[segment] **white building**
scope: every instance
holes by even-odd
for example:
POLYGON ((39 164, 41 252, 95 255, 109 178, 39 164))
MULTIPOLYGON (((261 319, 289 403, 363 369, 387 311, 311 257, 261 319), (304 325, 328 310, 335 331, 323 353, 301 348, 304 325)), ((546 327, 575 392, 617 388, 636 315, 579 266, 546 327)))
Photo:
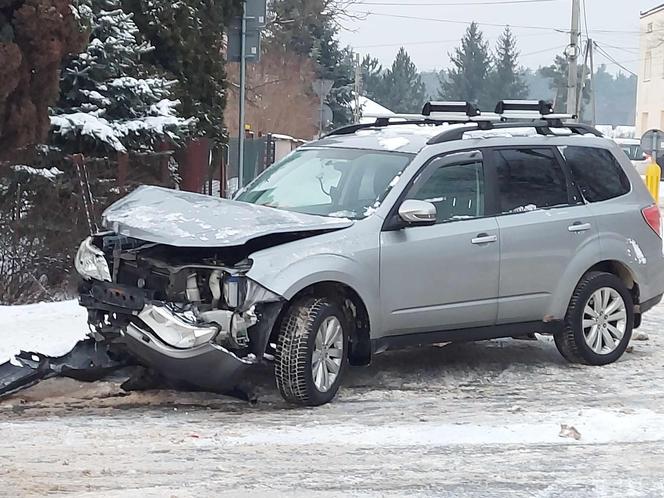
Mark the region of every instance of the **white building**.
POLYGON ((638 88, 636 118, 637 132, 639 136, 646 131, 653 128, 664 129, 664 4, 659 5, 641 13, 640 22, 640 65, 638 79, 638 88))

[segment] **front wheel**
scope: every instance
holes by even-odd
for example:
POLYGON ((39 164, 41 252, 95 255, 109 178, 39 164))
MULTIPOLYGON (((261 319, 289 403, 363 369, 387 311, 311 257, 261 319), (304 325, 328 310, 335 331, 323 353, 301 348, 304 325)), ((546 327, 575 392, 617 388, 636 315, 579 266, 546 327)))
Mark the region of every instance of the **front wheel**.
POLYGON ((275 375, 277 385, 284 399, 289 402, 302 405, 315 406, 324 404, 332 400, 338 391, 341 379, 347 364, 346 348, 348 343, 349 326, 342 310, 337 304, 326 298, 305 298, 292 304, 286 312, 280 327, 275 357, 275 375))
POLYGON ((583 277, 577 286, 570 302, 565 319, 564 330, 554 335, 555 343, 561 354, 570 362, 592 365, 604 365, 614 362, 622 356, 631 338, 634 323, 633 298, 625 285, 616 275, 600 272, 590 272, 583 277))

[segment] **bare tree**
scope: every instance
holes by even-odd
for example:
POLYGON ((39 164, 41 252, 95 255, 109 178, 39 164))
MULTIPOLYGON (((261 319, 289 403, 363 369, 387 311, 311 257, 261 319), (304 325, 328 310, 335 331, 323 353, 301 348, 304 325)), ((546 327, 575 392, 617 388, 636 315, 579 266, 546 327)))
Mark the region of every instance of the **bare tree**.
MULTIPOLYGON (((256 132, 287 134, 297 138, 309 139, 314 136, 317 129, 315 117, 318 104, 312 92, 311 83, 315 77, 315 71, 311 60, 292 53, 273 48, 263 55, 259 63, 247 65, 247 88, 246 121, 256 132)), ((225 114, 226 124, 231 134, 236 135, 238 131, 238 90, 239 72, 237 64, 228 64, 227 69, 229 86, 228 93, 228 103, 225 114)))

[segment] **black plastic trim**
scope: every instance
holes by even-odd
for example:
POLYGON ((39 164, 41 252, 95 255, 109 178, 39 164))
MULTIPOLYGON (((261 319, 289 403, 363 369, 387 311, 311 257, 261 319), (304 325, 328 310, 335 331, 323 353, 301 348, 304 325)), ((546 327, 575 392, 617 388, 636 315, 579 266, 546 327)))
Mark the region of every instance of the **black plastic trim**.
POLYGON ((501 338, 517 337, 535 332, 551 334, 563 329, 562 321, 557 320, 548 322, 535 321, 480 327, 439 331, 388 336, 372 339, 372 353, 377 353, 392 349, 400 349, 413 346, 417 346, 448 342, 469 342, 501 338))

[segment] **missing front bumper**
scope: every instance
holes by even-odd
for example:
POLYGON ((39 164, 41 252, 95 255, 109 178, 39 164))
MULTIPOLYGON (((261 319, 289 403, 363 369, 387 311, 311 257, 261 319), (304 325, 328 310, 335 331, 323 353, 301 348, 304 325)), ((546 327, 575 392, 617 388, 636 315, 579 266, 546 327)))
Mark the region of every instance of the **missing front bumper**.
POLYGON ((195 387, 215 392, 222 392, 235 387, 240 377, 253 362, 248 359, 243 359, 222 347, 212 343, 207 343, 188 349, 177 349, 163 343, 151 332, 143 329, 131 322, 127 327, 123 337, 129 351, 134 355, 144 364, 155 370, 168 379, 180 382, 184 381, 195 387))
POLYGON ((217 309, 205 312, 182 312, 182 306, 151 299, 149 292, 136 288, 96 281, 83 286, 80 293, 80 304, 88 309, 89 323, 94 329, 93 336, 99 340, 124 343, 128 352, 143 365, 178 384, 215 392, 223 392, 235 387, 246 369, 263 358, 269 337, 283 302, 257 303, 244 312, 217 309))

